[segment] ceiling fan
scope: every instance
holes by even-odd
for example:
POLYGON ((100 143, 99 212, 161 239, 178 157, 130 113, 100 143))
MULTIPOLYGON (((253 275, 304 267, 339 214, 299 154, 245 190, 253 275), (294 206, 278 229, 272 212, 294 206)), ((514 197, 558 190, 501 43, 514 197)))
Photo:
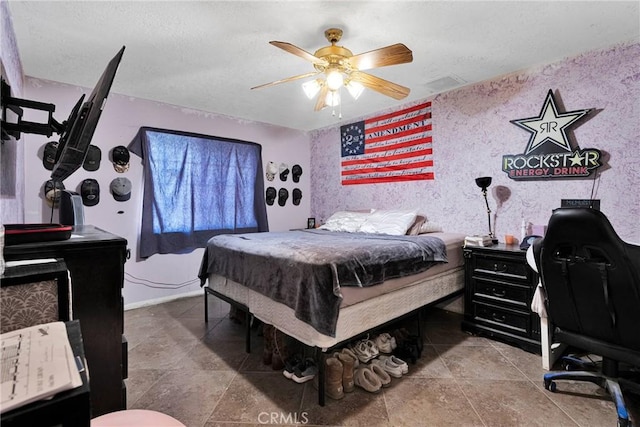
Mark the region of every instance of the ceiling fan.
POLYGON ((412 62, 413 58, 412 51, 403 44, 399 43, 359 54, 355 55, 348 49, 336 44, 342 38, 343 30, 336 28, 329 28, 323 33, 331 45, 319 49, 313 54, 289 43, 278 41, 270 41, 269 43, 288 52, 300 57, 312 63, 316 71, 290 77, 250 88, 257 89, 323 74, 325 79, 319 77, 303 84, 303 88, 310 99, 320 92, 315 105, 315 112, 327 106, 335 106, 340 104, 340 88, 344 86, 356 100, 365 87, 398 100, 405 98, 411 92, 408 88, 364 72, 363 70, 412 62))

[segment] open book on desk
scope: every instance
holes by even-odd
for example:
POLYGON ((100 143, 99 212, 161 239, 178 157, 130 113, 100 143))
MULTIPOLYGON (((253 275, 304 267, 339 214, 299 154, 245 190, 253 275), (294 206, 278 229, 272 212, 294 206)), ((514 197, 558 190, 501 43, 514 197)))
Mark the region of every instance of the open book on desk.
POLYGON ((49 398, 62 391, 71 389, 81 386, 82 382, 73 352, 70 345, 65 322, 53 322, 8 332, 0 335, 1 345, 1 396, 0 413, 4 413, 10 410, 41 399, 49 398))

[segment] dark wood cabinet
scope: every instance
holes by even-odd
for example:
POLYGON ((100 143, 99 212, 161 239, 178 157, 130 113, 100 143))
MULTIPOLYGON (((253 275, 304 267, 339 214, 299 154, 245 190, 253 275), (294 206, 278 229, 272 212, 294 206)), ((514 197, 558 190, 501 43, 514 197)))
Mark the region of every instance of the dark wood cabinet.
POLYGON ((126 340, 123 334, 124 328, 122 289, 124 280, 124 265, 127 255, 127 240, 90 225, 75 226, 71 238, 66 240, 19 244, 4 247, 4 256, 7 261, 44 258, 63 258, 70 273, 72 288, 71 297, 73 319, 78 319, 80 323, 86 357, 89 370, 91 394, 91 413, 93 417, 117 410, 126 409, 126 386, 124 382, 126 378, 127 355, 126 340))
POLYGON ((465 313, 462 329, 469 332, 488 336, 517 345, 530 352, 541 353, 540 321, 538 315, 531 311, 530 306, 538 280, 536 274, 526 263, 526 251, 520 250, 518 246, 499 244, 490 247, 467 247, 463 250, 465 261, 465 313))

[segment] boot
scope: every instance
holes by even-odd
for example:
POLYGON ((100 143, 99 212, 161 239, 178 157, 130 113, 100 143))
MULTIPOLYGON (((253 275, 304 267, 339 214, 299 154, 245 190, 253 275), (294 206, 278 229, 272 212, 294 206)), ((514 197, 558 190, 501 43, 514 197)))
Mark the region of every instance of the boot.
POLYGON ((273 370, 283 370, 285 366, 284 361, 285 360, 281 354, 278 349, 274 348, 273 352, 272 353, 272 361, 271 365, 273 370))
POLYGON ((341 363, 343 367, 342 379, 343 391, 348 393, 353 391, 355 389, 354 382, 354 371, 355 363, 356 359, 352 356, 346 353, 336 352, 333 356, 338 359, 341 363))
POLYGON ((272 365, 272 359, 274 346, 273 345, 274 328, 272 325, 264 324, 263 327, 263 332, 264 346, 262 360, 263 358, 263 364, 268 365, 272 365))
POLYGON ((391 332, 392 337, 394 337, 397 345, 398 347, 402 346, 409 336, 409 332, 404 328, 400 328, 402 329, 397 329, 391 332))
POLYGON ((344 398, 343 379, 343 366, 340 360, 334 357, 326 357, 325 384, 325 394, 331 398, 337 400, 344 398))

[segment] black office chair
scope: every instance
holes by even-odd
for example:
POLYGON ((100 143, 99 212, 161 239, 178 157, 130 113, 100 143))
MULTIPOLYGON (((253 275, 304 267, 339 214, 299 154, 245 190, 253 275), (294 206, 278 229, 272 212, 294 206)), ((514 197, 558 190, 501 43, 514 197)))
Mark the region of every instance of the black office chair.
POLYGON ((561 208, 553 211, 545 237, 534 242, 533 252, 547 299, 547 310, 550 321, 553 326, 553 340, 602 357, 598 372, 588 371, 569 371, 551 372, 544 375, 544 385, 547 390, 556 391, 556 380, 563 379, 593 382, 606 389, 616 404, 619 426, 630 426, 629 416, 620 387, 640 393, 640 384, 620 378, 619 367, 621 363, 628 365, 631 373, 640 374, 640 246, 629 244, 620 239, 604 214, 597 210, 584 208, 561 208))

